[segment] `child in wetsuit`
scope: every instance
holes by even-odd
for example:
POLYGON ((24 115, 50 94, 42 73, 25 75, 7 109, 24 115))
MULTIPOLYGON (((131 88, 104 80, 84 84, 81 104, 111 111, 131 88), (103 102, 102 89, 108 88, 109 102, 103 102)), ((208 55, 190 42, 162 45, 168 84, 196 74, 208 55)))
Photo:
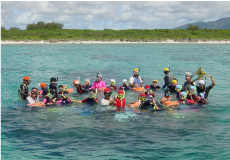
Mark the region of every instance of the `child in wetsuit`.
POLYGON ((80 103, 84 103, 91 104, 99 103, 98 99, 96 97, 96 91, 94 89, 90 89, 90 93, 89 91, 90 97, 80 101, 78 100, 72 100, 72 102, 80 103))
POLYGON ((119 90, 130 90, 130 88, 129 87, 126 79, 124 79, 122 80, 123 86, 121 86, 120 85, 119 90))
POLYGON ((111 79, 110 86, 106 87, 109 88, 112 90, 117 90, 117 86, 115 86, 115 82, 116 83, 114 79, 111 79))
POLYGON ((157 90, 161 89, 160 85, 159 87, 158 84, 158 80, 153 80, 152 85, 150 85, 151 90, 154 90, 152 91, 157 90))

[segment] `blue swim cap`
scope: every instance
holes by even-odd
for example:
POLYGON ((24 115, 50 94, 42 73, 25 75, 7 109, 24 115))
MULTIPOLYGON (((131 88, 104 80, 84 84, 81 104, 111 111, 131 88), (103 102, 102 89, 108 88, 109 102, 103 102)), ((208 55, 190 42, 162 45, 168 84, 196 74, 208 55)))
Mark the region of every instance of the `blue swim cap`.
POLYGON ((195 90, 195 86, 190 86, 190 90, 193 89, 195 90))
POLYGON ((180 85, 176 85, 175 88, 176 89, 180 89, 180 85))
POLYGON ((183 91, 183 92, 180 93, 180 95, 187 96, 187 93, 183 91))

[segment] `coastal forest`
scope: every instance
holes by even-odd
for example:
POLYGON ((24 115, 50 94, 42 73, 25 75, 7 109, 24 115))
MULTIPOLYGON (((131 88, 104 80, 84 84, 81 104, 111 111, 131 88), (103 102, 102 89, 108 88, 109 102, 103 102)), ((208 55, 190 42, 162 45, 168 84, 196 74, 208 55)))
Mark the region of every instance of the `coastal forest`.
POLYGON ((64 25, 61 23, 56 23, 52 22, 48 23, 42 22, 35 23, 27 25, 26 30, 20 30, 20 28, 12 27, 8 30, 5 29, 5 27, 1 27, 1 40, 25 41, 56 40, 63 41, 74 40, 78 40, 87 41, 91 40, 100 41, 115 41, 113 40, 136 42, 149 42, 170 40, 179 41, 177 42, 184 41, 189 41, 194 42, 198 41, 223 40, 230 40, 230 29, 199 29, 199 26, 197 26, 190 24, 187 29, 181 29, 177 30, 171 29, 133 29, 119 30, 107 29, 101 30, 79 29, 63 29, 64 25))

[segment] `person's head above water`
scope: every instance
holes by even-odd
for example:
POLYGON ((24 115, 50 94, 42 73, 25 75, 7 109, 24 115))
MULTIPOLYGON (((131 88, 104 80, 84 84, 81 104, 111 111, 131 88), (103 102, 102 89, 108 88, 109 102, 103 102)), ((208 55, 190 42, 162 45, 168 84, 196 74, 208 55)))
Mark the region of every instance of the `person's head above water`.
POLYGON ((93 89, 91 89, 89 90, 90 98, 94 98, 96 95, 96 91, 93 89))
POLYGON ((171 91, 168 87, 165 91, 165 97, 167 97, 171 96, 171 91))
POLYGON ((190 93, 192 93, 193 96, 196 92, 196 87, 194 86, 190 86, 190 91, 189 89, 190 93))
POLYGON ((199 83, 199 88, 202 89, 205 87, 205 81, 203 80, 199 80, 198 85, 199 83))
POLYGON ((180 85, 176 85, 175 88, 176 91, 179 92, 181 91, 181 86, 180 85))
POLYGON ((166 76, 169 75, 169 68, 164 68, 164 72, 166 76))
POLYGON ((137 77, 139 76, 139 71, 136 67, 133 71, 134 76, 137 77))
POLYGON ((158 82, 159 81, 154 79, 152 83, 153 87, 156 87, 158 83, 158 82))
POLYGON ((57 85, 57 81, 55 77, 52 77, 50 80, 50 85, 52 86, 56 86, 57 85))
POLYGON ((62 93, 64 90, 63 85, 59 85, 58 87, 59 91, 59 93, 62 93))
POLYGON ((147 95, 143 93, 142 92, 139 96, 139 100, 142 102, 145 102, 147 99, 147 95))
POLYGON ((85 79, 84 85, 90 85, 90 79, 85 79))
POLYGON ((191 80, 192 73, 190 72, 185 72, 185 78, 187 82, 190 82, 191 80))
POLYGON ((119 90, 118 93, 117 98, 121 100, 124 98, 124 91, 123 90, 119 90))
POLYGON ((187 93, 184 91, 180 93, 179 98, 182 102, 183 101, 186 100, 187 96, 187 93))
POLYGON ((80 82, 81 81, 75 80, 74 79, 73 84, 76 88, 77 87, 79 86, 80 82))
POLYGON ((123 85, 127 86, 128 84, 126 79, 123 79, 122 81, 123 85))
POLYGON ((110 83, 112 87, 113 86, 114 86, 116 82, 114 79, 111 79, 110 83))
POLYGON ((106 88, 104 91, 105 98, 106 97, 110 97, 112 93, 110 89, 111 88, 106 88))
POLYGON ((36 88, 32 88, 31 91, 31 97, 37 97, 38 95, 38 89, 36 88))
POLYGON ((178 84, 177 80, 172 80, 172 86, 174 86, 178 85, 178 84))
POLYGON ((47 88, 47 84, 43 82, 43 83, 40 84, 41 89, 46 89, 47 88))
POLYGON ((102 80, 102 76, 99 71, 96 76, 98 82, 102 80))
POLYGON ((29 77, 25 76, 23 79, 23 81, 26 85, 30 85, 28 84, 31 83, 31 81, 29 77))

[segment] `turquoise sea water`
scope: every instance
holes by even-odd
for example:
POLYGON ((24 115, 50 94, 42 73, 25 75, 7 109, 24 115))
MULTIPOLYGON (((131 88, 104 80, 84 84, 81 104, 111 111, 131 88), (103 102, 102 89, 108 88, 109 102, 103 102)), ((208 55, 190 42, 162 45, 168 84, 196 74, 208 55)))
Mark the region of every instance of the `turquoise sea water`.
MULTIPOLYGON (((53 44, 37 45, 30 44, 28 45, 1 45, 1 159, 8 159, 95 159, 195 159, 230 159, 230 128, 229 89, 230 44, 224 44, 53 44), (65 106, 57 106, 44 109, 31 109, 26 107, 24 101, 19 101, 17 93, 18 86, 22 83, 22 78, 30 73, 32 82, 28 88, 37 87, 39 82, 44 82, 48 83, 51 77, 59 77, 58 85, 63 84, 71 86, 73 80, 79 76, 81 79, 90 78, 92 83, 95 79, 96 74, 99 70, 103 76, 103 80, 107 83, 113 78, 117 81, 116 85, 120 86, 123 78, 129 79, 133 69, 141 67, 140 75, 144 78, 145 85, 155 79, 159 79, 159 85, 163 86, 163 69, 169 65, 171 66, 171 73, 177 77, 181 85, 185 79, 183 74, 187 71, 194 73, 200 66, 215 79, 216 84, 210 92, 208 104, 195 109, 187 108, 183 106, 174 111, 148 112, 142 112, 128 108, 123 112, 110 111, 98 104, 91 107, 84 104, 73 104, 65 106)), ((130 91, 125 94, 127 103, 137 100, 138 94, 130 91)), ((89 96, 73 93, 73 98, 80 100, 89 96)), ((163 94, 162 90, 156 93, 158 102, 163 94)), ((102 93, 98 93, 99 100, 103 97, 102 93)), ((207 85, 211 84, 211 80, 207 80, 207 85)))

